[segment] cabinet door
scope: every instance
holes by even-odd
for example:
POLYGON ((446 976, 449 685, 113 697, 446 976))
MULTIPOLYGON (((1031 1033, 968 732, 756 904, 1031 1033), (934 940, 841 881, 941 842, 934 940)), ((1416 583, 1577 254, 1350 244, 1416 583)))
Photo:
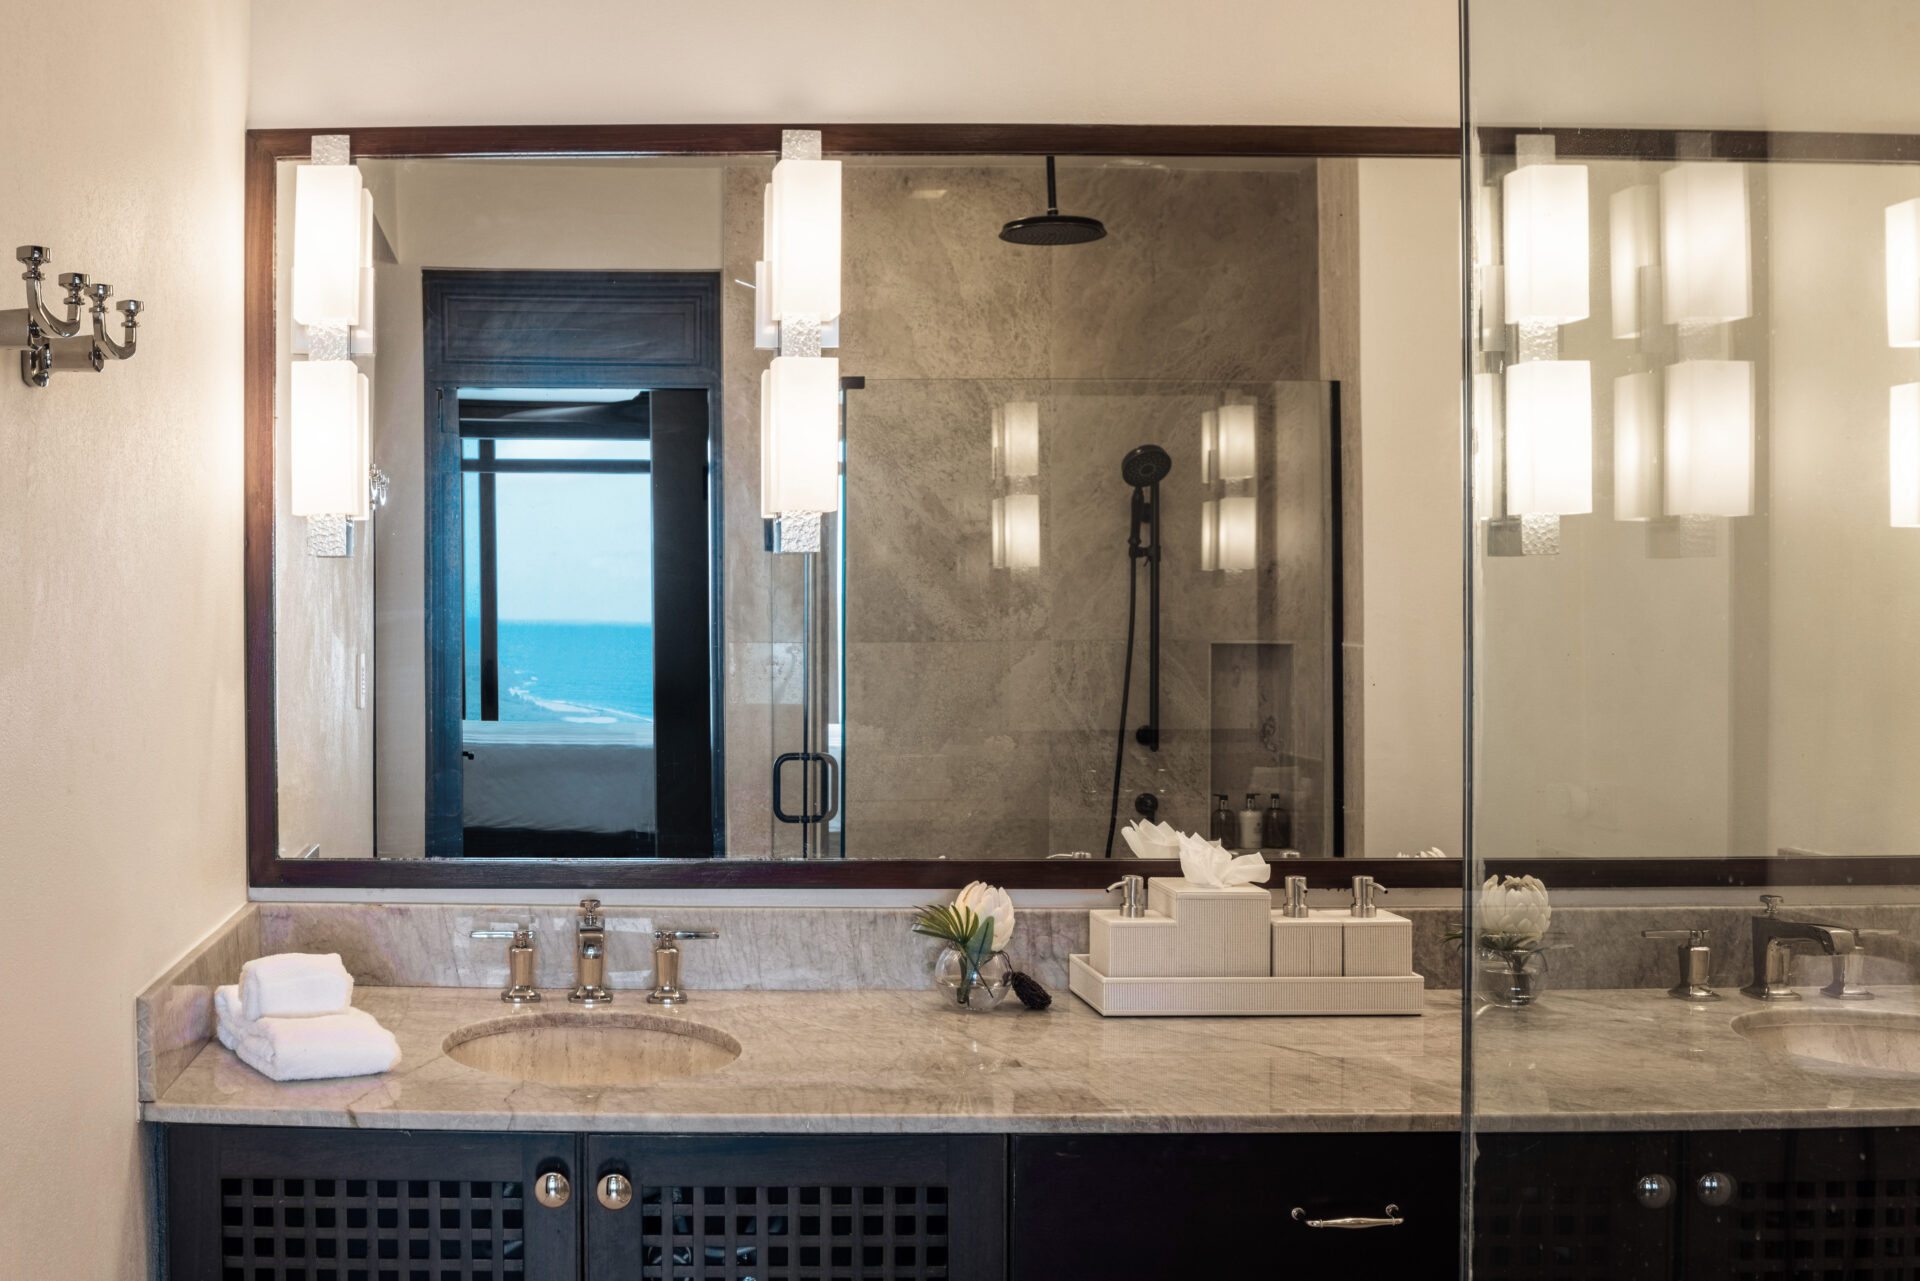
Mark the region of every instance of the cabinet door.
POLYGON ((1004 1276, 1005 1139, 995 1136, 771 1137, 765 1136, 589 1136, 586 1151, 585 1219, 587 1274, 591 1281, 799 1281, 805 1278, 856 1277, 870 1281, 997 1281, 1004 1276), (632 1200, 617 1209, 604 1204, 599 1194, 606 1176, 618 1174, 630 1182, 632 1200))
MULTIPOLYGON (((1665 1134, 1535 1134, 1491 1133, 1478 1135, 1474 1185, 1473 1274, 1475 1281, 1664 1281, 1675 1276, 1675 1232, 1685 1193, 1672 1137, 1665 1134), (1633 1193, 1637 1180, 1646 1175, 1663 1175, 1673 1186, 1668 1203, 1655 1209, 1642 1204, 1633 1193)), ((1683 1275, 1704 1278, 1720 1274, 1688 1272, 1683 1275)))
POLYGON ((1723 1276, 1733 1281, 1757 1281, 1761 1278, 1843 1277, 1850 1281, 1911 1281, 1920 1265, 1920 1130, 1909 1128, 1694 1133, 1681 1138, 1686 1158, 1682 1228, 1687 1277, 1723 1276), (1718 1207, 1704 1197, 1698 1180, 1710 1173, 1721 1176, 1730 1196, 1718 1207))
POLYGON ((578 1199, 583 1189, 573 1188, 567 1204, 550 1209, 535 1199, 535 1180, 551 1171, 575 1178, 576 1138, 572 1135, 461 1134, 183 1125, 167 1127, 167 1217, 171 1276, 187 1281, 568 1281, 578 1275, 578 1199))
POLYGON ((1181 1277, 1300 1276, 1380 1275, 1429 1278, 1454 1275, 1458 1258, 1459 1138, 1449 1135, 1132 1135, 1016 1137, 1013 1141, 1010 1272, 1015 1281, 1099 1278, 1103 1281, 1161 1281, 1181 1277), (1362 1230, 1313 1229, 1291 1217, 1296 1205, 1307 1218, 1380 1217, 1388 1204, 1398 1205, 1403 1224, 1362 1230))

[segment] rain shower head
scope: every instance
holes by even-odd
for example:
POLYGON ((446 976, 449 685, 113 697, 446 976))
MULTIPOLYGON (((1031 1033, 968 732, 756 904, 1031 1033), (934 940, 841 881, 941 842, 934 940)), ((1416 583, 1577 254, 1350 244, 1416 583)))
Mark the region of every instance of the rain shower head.
POLYGON ((1136 447, 1125 456, 1121 470, 1123 481, 1137 489, 1154 485, 1165 479, 1171 470, 1171 457, 1163 447, 1149 444, 1136 447))
POLYGON ((1037 246, 1052 246, 1088 243, 1106 237, 1106 228, 1099 220, 1087 217, 1060 214, 1058 210, 1055 176, 1055 158, 1050 155, 1046 158, 1048 198, 1048 208, 1045 214, 1014 220, 1005 224, 999 234, 1001 239, 1010 243, 1037 246))

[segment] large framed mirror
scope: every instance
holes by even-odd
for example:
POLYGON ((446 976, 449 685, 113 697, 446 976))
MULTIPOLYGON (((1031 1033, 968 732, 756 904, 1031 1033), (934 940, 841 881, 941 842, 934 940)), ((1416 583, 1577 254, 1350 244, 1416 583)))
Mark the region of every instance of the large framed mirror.
MULTIPOLYGON (((1283 859, 1368 871, 1364 683, 1354 669, 1362 556, 1354 158, 1454 158, 1454 131, 852 126, 822 130, 823 155, 841 163, 841 309, 833 401, 837 493, 814 529, 767 518, 760 404, 769 358, 755 306, 779 127, 718 129, 362 130, 327 157, 304 130, 249 135, 249 840, 257 886, 947 885, 981 875, 1015 886, 1097 887, 1140 865, 1123 829, 1142 816, 1283 859), (303 170, 347 159, 360 176, 364 307, 341 347, 298 315, 303 170), (325 359, 364 379, 365 512, 314 514, 302 406, 325 359), (1105 234, 1049 244, 1052 208, 1105 234)), ((1456 859, 1393 861, 1395 883, 1457 884, 1456 859)))

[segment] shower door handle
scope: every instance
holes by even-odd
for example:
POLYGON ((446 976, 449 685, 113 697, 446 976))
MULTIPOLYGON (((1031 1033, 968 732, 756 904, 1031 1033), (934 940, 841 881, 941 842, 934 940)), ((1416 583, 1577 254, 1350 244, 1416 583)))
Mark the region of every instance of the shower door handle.
POLYGON ((775 817, 782 822, 792 824, 813 824, 829 821, 838 815, 838 767, 836 759, 829 754, 809 752, 789 752, 776 757, 773 768, 773 789, 772 804, 775 817), (822 763, 825 775, 823 794, 826 799, 826 807, 818 813, 805 808, 801 814, 788 814, 783 807, 783 773, 785 764, 797 760, 803 764, 803 780, 809 776, 811 765, 816 762, 822 763))

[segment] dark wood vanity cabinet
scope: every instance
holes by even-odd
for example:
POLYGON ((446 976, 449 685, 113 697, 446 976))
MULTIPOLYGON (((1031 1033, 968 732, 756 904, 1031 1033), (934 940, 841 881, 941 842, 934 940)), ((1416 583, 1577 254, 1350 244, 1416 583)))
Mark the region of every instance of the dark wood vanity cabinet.
POLYGON ((1873 1128, 1629 1134, 1484 1134, 1477 1141, 1474 1239, 1475 1281, 1759 1281, 1770 1278, 1851 1281, 1913 1281, 1920 1276, 1920 1128, 1873 1128), (1635 1188, 1650 1175, 1666 1180, 1671 1195, 1641 1200, 1635 1188))
POLYGON ((1445 1277, 1458 1271, 1460 1142, 1457 1133, 1417 1134, 1016 1136, 1011 1142, 1011 1209, 1008 1272, 1013 1281, 1099 1278, 1103 1281, 1163 1281, 1184 1277, 1445 1277), (1381 1218, 1391 1203, 1401 1224, 1359 1229, 1311 1228, 1290 1213, 1299 1206, 1305 1219, 1381 1218))

